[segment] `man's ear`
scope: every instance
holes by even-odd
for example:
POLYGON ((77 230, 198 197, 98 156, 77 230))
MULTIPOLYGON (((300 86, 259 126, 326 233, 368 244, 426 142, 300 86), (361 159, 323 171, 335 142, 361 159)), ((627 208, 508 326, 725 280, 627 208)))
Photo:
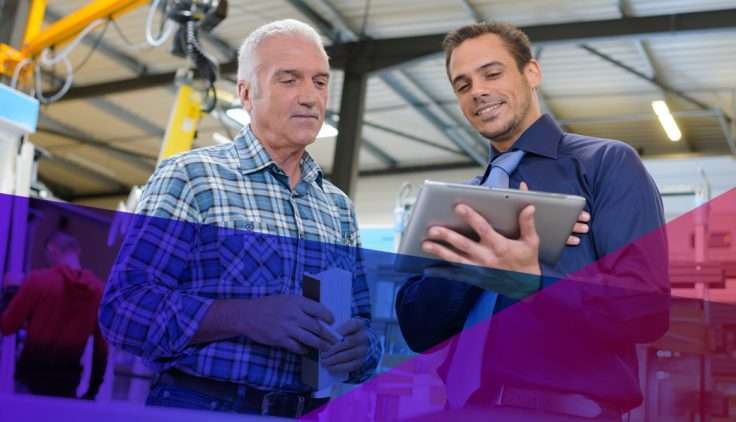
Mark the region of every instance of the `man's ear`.
POLYGON ((252 87, 250 83, 246 81, 239 80, 237 83, 237 90, 238 96, 242 104, 246 111, 251 112, 253 106, 252 102, 253 98, 253 91, 252 87))
POLYGON ((541 68, 537 60, 531 59, 524 67, 524 74, 531 88, 535 89, 538 88, 541 83, 543 78, 541 68))

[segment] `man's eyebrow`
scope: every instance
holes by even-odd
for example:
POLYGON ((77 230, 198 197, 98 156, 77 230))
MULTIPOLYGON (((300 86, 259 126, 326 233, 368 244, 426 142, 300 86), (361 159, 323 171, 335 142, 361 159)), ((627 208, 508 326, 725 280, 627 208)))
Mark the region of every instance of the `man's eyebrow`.
POLYGON ((330 73, 328 72, 320 72, 313 77, 316 78, 325 78, 329 79, 330 75, 330 73))
POLYGON ((476 71, 482 71, 492 67, 500 67, 502 68, 506 66, 502 63, 498 61, 492 61, 487 63, 486 63, 477 68, 476 71))
POLYGON ((463 74, 461 74, 457 76, 452 80, 451 85, 453 86, 459 81, 463 79, 467 79, 468 78, 467 75, 463 74))
MULTIPOLYGON (((475 69, 476 72, 483 71, 488 69, 492 67, 500 67, 502 68, 506 66, 502 62, 498 61, 491 61, 484 64, 475 69)), ((462 79, 466 79, 469 77, 465 74, 460 74, 453 79, 451 83, 453 86, 462 79)))
POLYGON ((298 77, 301 76, 301 72, 297 70, 293 69, 280 69, 276 71, 274 75, 277 77, 286 76, 298 77))

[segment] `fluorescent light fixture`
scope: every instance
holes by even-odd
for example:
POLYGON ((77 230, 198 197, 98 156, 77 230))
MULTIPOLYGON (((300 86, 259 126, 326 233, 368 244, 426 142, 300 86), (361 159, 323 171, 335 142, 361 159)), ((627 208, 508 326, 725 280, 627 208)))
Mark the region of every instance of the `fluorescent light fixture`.
MULTIPOLYGON (((226 115, 231 119, 241 125, 245 126, 249 124, 251 120, 249 114, 243 109, 239 107, 231 108, 226 110, 226 115)), ((327 138, 337 136, 338 130, 333 126, 325 122, 318 133, 317 138, 327 138)))
POLYGON ((326 122, 324 122, 317 136, 317 138, 325 138, 334 137, 338 135, 338 129, 331 125, 326 122))
POLYGON ((656 100, 651 103, 652 107, 658 118, 667 136, 671 141, 676 142, 681 140, 682 134, 665 101, 661 100, 656 100))
POLYGON ((214 141, 219 144, 227 144, 232 142, 232 139, 231 139, 224 135, 218 132, 214 132, 212 136, 214 141))
POLYGON ((226 115, 233 120, 243 126, 247 126, 250 122, 250 117, 248 113, 243 109, 239 107, 234 108, 226 109, 226 115))

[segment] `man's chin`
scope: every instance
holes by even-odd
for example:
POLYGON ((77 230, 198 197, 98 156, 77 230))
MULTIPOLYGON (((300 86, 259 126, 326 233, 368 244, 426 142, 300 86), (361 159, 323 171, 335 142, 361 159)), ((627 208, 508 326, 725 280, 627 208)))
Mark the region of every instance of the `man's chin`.
POLYGON ((306 146, 310 145, 316 141, 317 133, 308 132, 310 133, 296 134, 292 137, 292 141, 296 144, 306 146))
POLYGON ((513 122, 507 122, 499 126, 498 124, 484 126, 479 129, 479 133, 484 137, 490 140, 495 141, 503 141, 510 135, 514 128, 513 122))

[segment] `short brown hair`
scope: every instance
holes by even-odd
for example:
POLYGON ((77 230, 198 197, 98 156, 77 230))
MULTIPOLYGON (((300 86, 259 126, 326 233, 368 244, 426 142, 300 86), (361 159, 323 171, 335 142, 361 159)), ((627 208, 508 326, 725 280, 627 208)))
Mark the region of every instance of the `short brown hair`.
POLYGON ((527 35, 522 31, 512 24, 501 22, 482 22, 464 26, 447 34, 443 41, 442 45, 446 55, 446 71, 449 78, 449 65, 452 54, 455 49, 461 45, 464 41, 488 34, 494 34, 500 37, 509 52, 514 58, 520 72, 524 67, 532 58, 530 41, 527 35))

